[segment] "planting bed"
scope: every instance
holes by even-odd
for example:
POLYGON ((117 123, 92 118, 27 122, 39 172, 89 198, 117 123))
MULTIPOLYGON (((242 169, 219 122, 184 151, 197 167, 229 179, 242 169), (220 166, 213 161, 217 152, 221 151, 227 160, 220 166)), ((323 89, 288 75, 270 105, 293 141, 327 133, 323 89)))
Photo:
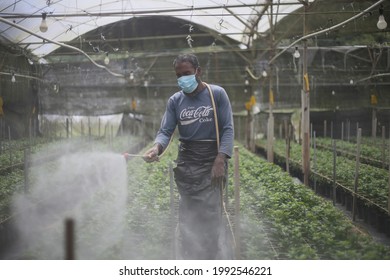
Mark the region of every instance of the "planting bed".
MULTIPOLYGON (((248 151, 240 144, 236 143, 239 148, 240 199, 240 220, 232 226, 241 228, 241 235, 238 241, 241 249, 240 259, 390 259, 390 252, 388 247, 377 243, 368 235, 362 232, 352 224, 348 218, 325 199, 318 196, 310 189, 298 183, 278 166, 267 162, 258 156, 248 151)), ((80 194, 91 193, 86 205, 89 213, 93 213, 94 208, 101 217, 89 219, 85 229, 76 234, 76 238, 82 239, 99 253, 95 255, 82 255, 77 253, 81 246, 76 247, 76 256, 89 256, 96 259, 175 259, 175 232, 177 220, 177 206, 179 197, 173 180, 171 171, 176 157, 177 144, 175 140, 168 151, 161 158, 159 162, 146 165, 141 158, 135 158, 127 162, 126 169, 127 179, 125 208, 116 210, 117 214, 110 212, 111 218, 105 215, 118 196, 118 186, 110 184, 96 193, 84 188, 80 190, 80 194), (102 220, 109 221, 113 217, 120 217, 121 223, 109 228, 102 227, 102 220), (97 237, 113 236, 115 240, 106 240, 110 246, 95 241, 97 237), (99 213, 97 209, 104 209, 99 213)), ((233 176, 233 158, 229 163, 229 180, 225 199, 232 219, 238 217, 233 210, 235 206, 233 176)), ((34 259, 63 257, 55 254, 45 255, 46 242, 41 248, 36 246, 31 250, 12 256, 12 258, 30 258, 34 259)), ((57 234, 63 230, 63 222, 59 221, 45 226, 35 233, 49 239, 52 233, 57 234)), ((6 239, 8 232, 3 222, 0 238, 6 239)), ((107 179, 108 174, 96 174, 97 177, 89 180, 107 179)), ((95 143, 93 150, 104 153, 107 149, 102 149, 95 143)), ((54 163, 51 167, 54 174, 59 167, 54 163)), ((72 212, 76 209, 68 209, 72 212)))
MULTIPOLYGON (((316 192, 326 197, 333 199, 333 188, 335 185, 336 191, 335 202, 344 206, 347 210, 352 211, 352 206, 354 190, 356 161, 350 155, 344 156, 347 148, 341 148, 346 146, 350 147, 353 144, 340 141, 336 141, 336 147, 344 152, 337 153, 336 161, 336 167, 334 168, 333 152, 329 149, 317 148, 315 151, 312 147, 310 156, 311 162, 310 185, 316 192), (335 169, 335 180, 333 180, 333 173, 335 169)), ((365 163, 360 162, 359 167, 358 186, 356 194, 357 200, 357 217, 374 226, 380 231, 390 236, 390 217, 388 213, 389 171, 386 169, 365 163)), ((296 143, 291 143, 290 150, 290 158, 289 163, 290 173, 295 176, 302 179, 302 164, 301 146, 296 143)), ((274 140, 275 163, 285 168, 286 164, 285 149, 286 151, 286 144, 284 140, 274 140)), ((265 153, 265 141, 259 141, 257 148, 258 153, 265 153)), ((368 157, 368 148, 363 149, 368 157)))

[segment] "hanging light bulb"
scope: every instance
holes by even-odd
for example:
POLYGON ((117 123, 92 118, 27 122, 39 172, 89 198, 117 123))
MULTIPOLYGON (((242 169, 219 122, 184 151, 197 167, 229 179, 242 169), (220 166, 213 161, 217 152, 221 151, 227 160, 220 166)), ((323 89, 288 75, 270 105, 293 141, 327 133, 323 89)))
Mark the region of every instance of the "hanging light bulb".
POLYGON ((266 75, 268 75, 266 70, 265 69, 262 71, 262 75, 264 78, 268 76, 266 75))
POLYGON ((47 13, 42 13, 42 20, 40 25, 39 28, 41 32, 46 32, 48 30, 48 26, 46 21, 47 13))
POLYGON ((294 57, 298 59, 299 57, 300 59, 300 54, 298 50, 298 47, 295 47, 295 51, 293 55, 294 55, 294 57))
POLYGON ((249 85, 249 81, 247 77, 245 80, 245 85, 248 86, 249 85))
POLYGON ((129 77, 129 78, 131 81, 134 80, 134 73, 135 72, 131 71, 129 77))
POLYGON ((352 86, 354 82, 353 79, 350 79, 350 83, 352 86))
POLYGON ((108 52, 106 52, 106 57, 104 59, 104 64, 107 65, 110 63, 110 58, 109 60, 108 52))
POLYGON ((384 8, 383 10, 383 5, 381 5, 381 7, 379 9, 379 16, 377 24, 377 28, 381 30, 382 30, 386 29, 387 25, 387 21, 386 23, 384 16, 383 15, 384 8))
POLYGON ((14 83, 16 82, 15 74, 13 71, 11 75, 12 77, 11 78, 11 82, 14 83))

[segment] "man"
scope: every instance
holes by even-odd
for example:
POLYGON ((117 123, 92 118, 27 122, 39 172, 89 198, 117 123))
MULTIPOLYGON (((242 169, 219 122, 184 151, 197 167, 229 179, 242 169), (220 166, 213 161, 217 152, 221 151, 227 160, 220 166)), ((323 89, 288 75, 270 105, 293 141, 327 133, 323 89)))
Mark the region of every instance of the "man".
POLYGON ((216 85, 210 85, 211 93, 206 84, 201 81, 201 69, 197 57, 192 54, 182 54, 175 59, 173 64, 180 90, 170 97, 158 132, 156 137, 154 146, 145 153, 144 158, 146 162, 158 161, 160 155, 167 147, 177 125, 178 127, 180 144, 176 167, 174 169, 175 180, 180 194, 179 213, 179 219, 180 253, 182 259, 211 259, 222 258, 220 250, 222 219, 222 187, 227 179, 227 159, 231 157, 232 153, 234 136, 232 111, 229 99, 224 89, 216 85), (212 98, 214 98, 218 123, 218 133, 216 129, 214 109, 212 98), (217 143, 217 134, 220 138, 217 143))

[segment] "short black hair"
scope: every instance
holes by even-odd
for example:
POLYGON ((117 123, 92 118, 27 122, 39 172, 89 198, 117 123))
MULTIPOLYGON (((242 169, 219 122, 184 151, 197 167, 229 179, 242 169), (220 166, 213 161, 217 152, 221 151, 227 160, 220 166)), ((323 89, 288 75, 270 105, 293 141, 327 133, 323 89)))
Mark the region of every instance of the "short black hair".
POLYGON ((187 62, 191 63, 196 70, 200 65, 199 66, 199 62, 197 56, 193 54, 189 53, 190 54, 181 54, 176 57, 173 63, 173 65, 175 68, 178 63, 187 62))

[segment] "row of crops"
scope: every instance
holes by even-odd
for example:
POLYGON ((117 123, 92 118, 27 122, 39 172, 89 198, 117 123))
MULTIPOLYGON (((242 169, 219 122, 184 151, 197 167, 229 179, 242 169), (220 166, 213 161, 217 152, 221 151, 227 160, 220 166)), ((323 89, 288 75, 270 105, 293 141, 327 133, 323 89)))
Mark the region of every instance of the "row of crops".
MULTIPOLYGON (((326 200, 318 196, 310 189, 296 182, 278 166, 269 163, 245 149, 242 145, 236 143, 239 148, 240 200, 240 222, 234 225, 242 230, 239 242, 241 249, 240 259, 390 259, 389 248, 377 243, 367 234, 352 224, 349 219, 326 200)), ((127 195, 126 208, 118 210, 126 215, 119 226, 102 228, 102 220, 109 221, 121 215, 107 216, 106 211, 96 211, 99 217, 88 219, 86 226, 89 237, 79 231, 83 241, 96 245, 95 237, 107 234, 116 240, 110 240, 112 246, 105 250, 101 250, 92 258, 101 259, 171 259, 175 257, 175 232, 177 217, 177 209, 178 194, 173 183, 171 170, 175 160, 177 142, 173 142, 167 153, 157 163, 147 164, 137 157, 127 162, 127 195)), ((101 207, 102 199, 106 202, 103 210, 113 206, 118 189, 111 186, 107 189, 90 194, 93 199, 87 199, 88 212, 101 207)), ((230 208, 235 204, 233 180, 234 160, 229 160, 229 183, 227 189, 227 204, 230 208)), ((15 257, 19 258, 50 258, 41 253, 45 250, 36 247, 33 251, 15 257)), ((50 239, 50 233, 61 231, 62 227, 51 224, 36 234, 43 234, 45 240, 50 239)), ((93 151, 107 151, 107 142, 100 145, 94 141, 93 151)), ((7 218, 11 214, 4 207, 1 211, 2 216, 7 218)), ((23 181, 23 171, 19 169, 19 177, 15 174, 19 181, 23 181)), ((125 139, 126 145, 138 143, 133 139, 130 143, 125 139)), ((123 152, 123 146, 118 145, 117 152, 123 152)), ((38 152, 43 154, 47 147, 42 147, 38 152)), ((14 190, 9 190, 7 195, 12 197, 14 190)), ((102 247, 103 243, 98 246, 87 246, 89 248, 102 247)), ((96 174, 104 179, 107 174, 96 174)), ((61 258, 57 255, 50 255, 51 258, 61 258)), ((50 167, 55 172, 56 165, 50 167)), ((10 187, 6 187, 2 185, 2 191, 10 187)))
MULTIPOLYGON (((355 181, 356 157, 356 143, 338 140, 334 142, 330 139, 320 139, 315 139, 316 148, 311 147, 310 153, 311 165, 311 182, 315 181, 319 184, 330 184, 334 177, 338 185, 354 193, 355 181)), ((388 154, 387 149, 383 151, 381 146, 374 146, 365 140, 361 145, 361 156, 365 161, 359 163, 358 178, 357 195, 364 200, 366 204, 370 204, 375 205, 383 211, 387 213, 389 192, 389 171, 385 168, 380 167, 368 163, 372 161, 378 162, 383 156, 382 153, 388 154)), ((291 141, 290 146, 289 163, 296 169, 300 169, 302 165, 302 147, 297 143, 291 141)), ((286 141, 278 139, 274 141, 274 153, 285 160, 286 148, 286 141)), ((265 147, 264 140, 257 142, 265 147)))
MULTIPOLYGON (((242 259, 388 259, 390 255, 389 248, 374 242, 369 235, 356 228, 345 215, 326 200, 318 196, 311 190, 301 184, 297 183, 279 167, 269 163, 250 152, 237 143, 240 154, 239 168, 241 189, 240 196, 240 222, 241 234, 240 243, 242 259)), ((131 193, 128 216, 129 227, 138 231, 139 237, 134 244, 141 259, 155 258, 160 259, 172 257, 174 244, 174 228, 175 220, 172 216, 172 199, 170 190, 171 178, 169 174, 169 167, 175 157, 174 149, 161 158, 159 163, 147 165, 139 165, 138 161, 129 162, 128 167, 130 178, 129 188, 131 193)), ((228 189, 228 205, 234 205, 233 168, 233 161, 230 159, 230 175, 228 189)))
POLYGON ((40 164, 50 164, 63 153, 72 153, 78 150, 94 151, 112 151, 120 153, 127 151, 135 150, 144 145, 143 140, 138 138, 124 136, 112 138, 86 138, 64 139, 58 140, 42 138, 23 139, 19 140, 2 141, 0 152, 0 224, 11 215, 10 210, 11 199, 14 193, 24 192, 28 190, 28 182, 29 178, 26 174, 25 170, 32 166, 40 164), (52 151, 61 143, 66 144, 67 148, 64 150, 52 151), (34 161, 31 160, 34 155, 34 161))

